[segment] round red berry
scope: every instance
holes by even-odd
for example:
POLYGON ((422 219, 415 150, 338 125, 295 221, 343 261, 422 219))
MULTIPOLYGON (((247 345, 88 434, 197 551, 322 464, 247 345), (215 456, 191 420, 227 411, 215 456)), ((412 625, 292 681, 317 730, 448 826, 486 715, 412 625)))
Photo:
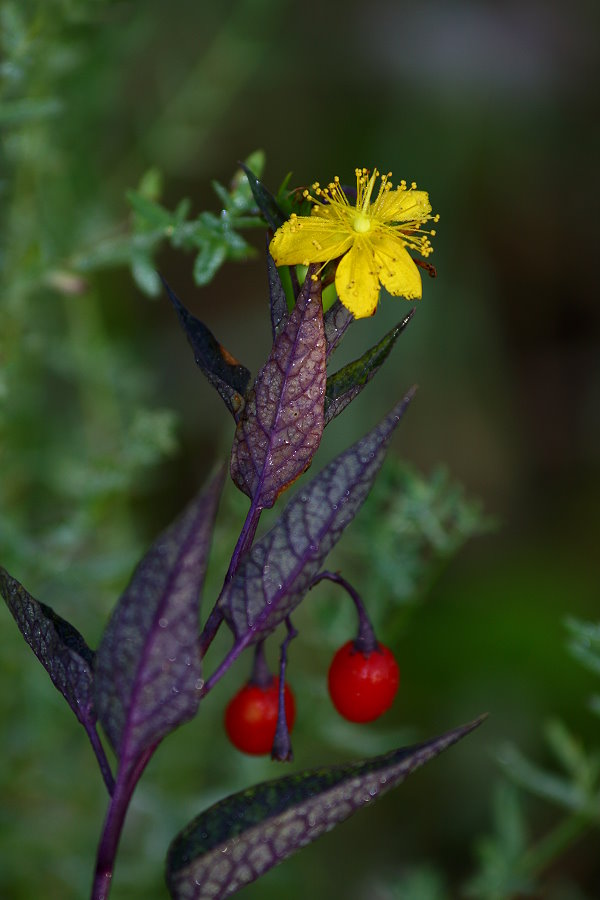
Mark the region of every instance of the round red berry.
MULTIPOLYGON (((225 712, 225 729, 232 744, 242 752, 252 755, 262 755, 270 753, 275 735, 278 713, 279 679, 274 679, 268 687, 262 687, 250 683, 244 686, 230 701, 225 712)), ((286 682, 284 689, 284 702, 287 726, 291 732, 295 719, 295 703, 293 694, 286 682)))
POLYGON ((385 646, 379 643, 378 648, 367 654, 357 650, 353 641, 349 641, 338 650, 334 656, 329 671, 328 680, 329 692, 333 703, 338 712, 349 721, 362 723, 374 720, 383 714, 391 705, 398 689, 400 676, 398 666, 392 652, 385 646))

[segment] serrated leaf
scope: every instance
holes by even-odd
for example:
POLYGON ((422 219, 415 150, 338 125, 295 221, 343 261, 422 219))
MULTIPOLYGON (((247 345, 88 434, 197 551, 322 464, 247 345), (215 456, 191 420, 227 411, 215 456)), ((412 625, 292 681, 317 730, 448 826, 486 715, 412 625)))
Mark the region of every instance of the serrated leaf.
POLYGON ((279 272, 271 255, 267 249, 267 260, 270 302, 270 312, 272 331, 272 335, 274 342, 285 325, 288 315, 288 311, 286 295, 284 290, 279 272))
POLYGON ((327 357, 330 356, 339 344, 345 332, 354 319, 352 313, 337 299, 324 315, 324 328, 327 347, 327 357))
POLYGON ((267 782, 226 798, 197 817, 172 842, 167 859, 167 883, 173 900, 221 900, 260 877, 271 868, 400 784, 415 770, 464 737, 481 723, 484 716, 422 744, 397 750, 370 760, 304 772, 267 782))
POLYGON ((275 231, 285 222, 287 218, 272 194, 270 193, 247 165, 240 163, 241 167, 245 173, 255 201, 269 226, 275 231))
POLYGON ((128 587, 118 603, 101 640, 96 659, 96 702, 99 718, 119 759, 121 773, 129 771, 144 751, 153 746, 168 733, 196 713, 202 684, 198 642, 198 604, 205 573, 212 528, 224 475, 221 470, 179 517, 156 541, 136 569, 128 587))
POLYGON ((94 654, 78 631, 46 605, 34 599, 17 580, 10 575, 4 568, 0 567, 0 591, 24 638, 48 673, 54 685, 64 697, 78 719, 86 728, 93 727, 96 721, 93 691, 94 654))
POLYGON ((224 349, 215 338, 206 325, 190 313, 172 290, 163 277, 162 282, 175 309, 182 327, 194 352, 196 363, 210 382, 216 389, 236 420, 244 404, 244 397, 252 374, 224 349))
POLYGON ((247 396, 244 409, 238 421, 231 454, 231 473, 234 483, 261 508, 271 508, 279 494, 307 469, 319 444, 323 430, 323 402, 326 380, 326 368, 320 281, 313 281, 310 268, 294 308, 274 342, 269 358, 259 373, 254 386, 247 396))
POLYGON ((358 359, 348 364, 327 379, 327 383, 324 408, 326 426, 334 418, 341 413, 375 375, 389 355, 396 341, 414 314, 414 308, 374 346, 367 351, 358 359))
POLYGON ((335 459, 294 496, 275 525, 251 550, 243 559, 235 577, 224 592, 219 602, 225 618, 237 641, 243 641, 246 646, 269 634, 300 602, 329 552, 366 498, 384 458, 387 445, 413 395, 411 391, 375 429, 335 459))

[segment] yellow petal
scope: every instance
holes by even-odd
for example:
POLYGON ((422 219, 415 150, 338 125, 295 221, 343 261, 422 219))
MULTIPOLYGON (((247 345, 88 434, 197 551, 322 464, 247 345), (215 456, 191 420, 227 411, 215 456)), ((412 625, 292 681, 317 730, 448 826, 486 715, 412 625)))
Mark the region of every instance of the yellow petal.
POLYGON ((415 190, 402 190, 398 188, 382 195, 376 217, 385 221, 396 221, 400 222, 409 221, 422 221, 430 214, 432 209, 427 192, 415 190))
POLYGON ((295 217, 284 223, 276 232, 271 242, 269 249, 277 266, 285 265, 306 264, 327 261, 341 255, 349 249, 353 240, 352 235, 340 229, 338 224, 322 217, 295 217))
POLYGON ((357 318, 372 316, 376 309, 379 295, 379 281, 376 263, 370 243, 357 239, 351 249, 341 260, 337 269, 335 283, 338 296, 343 305, 357 318))
POLYGON ((422 295, 422 286, 420 273, 416 265, 399 238, 378 234, 373 241, 373 247, 377 264, 379 268, 379 278, 390 294, 408 299, 420 299, 422 295))

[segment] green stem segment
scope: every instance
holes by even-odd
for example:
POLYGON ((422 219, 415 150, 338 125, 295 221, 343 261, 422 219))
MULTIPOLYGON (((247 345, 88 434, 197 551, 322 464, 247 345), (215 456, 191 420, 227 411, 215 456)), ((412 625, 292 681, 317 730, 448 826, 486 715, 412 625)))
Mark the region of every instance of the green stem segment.
POLYGON ((526 876, 534 876, 542 872, 589 828, 591 823, 589 819, 580 815, 572 815, 562 821, 524 854, 519 868, 526 876))

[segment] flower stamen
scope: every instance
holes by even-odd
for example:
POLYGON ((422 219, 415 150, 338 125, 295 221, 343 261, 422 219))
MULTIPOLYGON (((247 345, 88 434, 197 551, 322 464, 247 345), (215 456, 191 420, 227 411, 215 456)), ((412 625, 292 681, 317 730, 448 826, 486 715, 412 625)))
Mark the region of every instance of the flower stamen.
POLYGON ((376 309, 380 283, 392 294, 412 299, 420 298, 422 289, 420 274, 408 250, 427 258, 433 251, 430 238, 435 236, 435 229, 424 228, 428 222, 437 223, 439 215, 432 215, 427 193, 418 189, 415 181, 409 185, 403 179, 394 189, 391 172, 381 174, 377 169, 355 168, 356 184, 356 199, 351 201, 352 192, 342 187, 338 175, 323 188, 318 181, 303 191, 303 198, 312 204, 312 214, 308 216, 293 216, 275 233, 270 249, 277 265, 304 263, 323 263, 317 276, 329 262, 339 259, 336 275, 336 288, 340 299, 356 317, 371 315, 376 309))

